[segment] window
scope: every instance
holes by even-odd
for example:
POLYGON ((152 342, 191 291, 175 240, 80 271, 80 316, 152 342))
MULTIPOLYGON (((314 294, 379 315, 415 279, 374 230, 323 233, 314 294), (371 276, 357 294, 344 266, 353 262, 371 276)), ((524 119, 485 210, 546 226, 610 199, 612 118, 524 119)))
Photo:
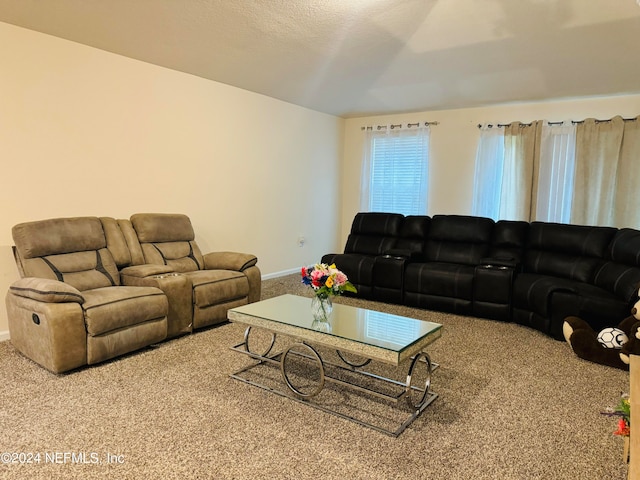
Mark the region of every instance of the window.
POLYGON ((425 215, 427 210, 428 157, 429 141, 429 126, 416 126, 404 129, 392 126, 381 130, 368 130, 366 135, 361 188, 361 210, 397 213, 408 215, 425 215))
POLYGON ((477 151, 473 208, 473 214, 495 219, 520 220, 533 220, 566 223, 570 222, 574 186, 575 164, 576 126, 570 122, 550 125, 539 121, 531 124, 515 124, 482 127, 477 151))
POLYGON ((571 210, 574 186, 576 126, 571 123, 543 126, 542 134, 536 207, 536 220, 563 223, 570 223, 571 210))

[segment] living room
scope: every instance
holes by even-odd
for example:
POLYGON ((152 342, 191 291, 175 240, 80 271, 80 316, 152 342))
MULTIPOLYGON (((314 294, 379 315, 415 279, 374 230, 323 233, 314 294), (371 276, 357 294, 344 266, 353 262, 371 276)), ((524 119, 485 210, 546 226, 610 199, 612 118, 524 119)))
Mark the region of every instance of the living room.
MULTIPOLYGON (((475 156, 479 135, 478 124, 546 119, 552 121, 635 117, 640 110, 640 94, 627 92, 570 99, 554 99, 477 107, 343 118, 304 108, 269 97, 0 22, 0 36, 5 72, 2 77, 4 95, 1 136, 6 168, 0 198, 6 206, 0 227, 0 286, 5 292, 18 275, 11 250, 11 227, 20 222, 56 217, 92 215, 126 218, 139 211, 188 213, 204 249, 249 251, 258 256, 262 272, 267 278, 295 270, 343 247, 354 216, 358 211, 364 126, 430 121, 440 123, 431 128, 429 165, 428 214, 471 214, 475 156), (299 237, 305 238, 304 246, 299 248, 299 237)), ((4 310, 0 314, 0 339, 9 334, 4 310)))
MULTIPOLYGON (((640 92, 631 88, 608 94, 568 95, 563 98, 545 97, 544 80, 534 79, 540 86, 535 100, 505 103, 486 101, 482 106, 404 110, 390 114, 365 114, 341 117, 288 102, 7 23, 0 23, 0 52, 2 57, 0 135, 5 169, 0 196, 5 208, 0 224, 0 289, 5 292, 19 276, 12 252, 11 227, 17 223, 48 218, 91 215, 125 218, 136 212, 168 212, 189 214, 202 251, 231 250, 254 253, 265 280, 296 272, 300 266, 316 262, 327 252, 342 251, 354 216, 360 210, 359 197, 362 162, 363 126, 418 122, 439 122, 431 128, 428 214, 471 214, 475 159, 480 124, 545 119, 552 121, 635 117, 640 113, 640 92)), ((0 310, 0 341, 9 339, 6 310, 0 310)), ((521 81, 521 72, 514 74, 514 82, 521 81)), ((635 56, 628 63, 638 63, 635 56)))

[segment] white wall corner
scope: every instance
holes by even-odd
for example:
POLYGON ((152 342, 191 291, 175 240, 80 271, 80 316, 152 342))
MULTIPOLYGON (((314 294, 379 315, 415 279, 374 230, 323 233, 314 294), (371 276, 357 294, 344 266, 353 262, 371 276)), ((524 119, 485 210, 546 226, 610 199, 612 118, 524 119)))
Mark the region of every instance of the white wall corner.
POLYGON ((4 331, 0 331, 0 342, 10 340, 10 334, 8 330, 4 331))

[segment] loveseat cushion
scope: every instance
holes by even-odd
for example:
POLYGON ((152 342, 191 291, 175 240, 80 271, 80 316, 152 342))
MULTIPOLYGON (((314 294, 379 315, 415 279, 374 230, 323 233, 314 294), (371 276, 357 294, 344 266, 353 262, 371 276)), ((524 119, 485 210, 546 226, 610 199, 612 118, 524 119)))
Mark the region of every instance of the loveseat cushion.
POLYGON ((15 253, 21 276, 26 277, 36 277, 61 281, 69 284, 81 291, 108 286, 119 285, 120 281, 118 269, 111 253, 106 247, 107 242, 101 221, 96 217, 71 217, 22 223, 13 227, 12 232, 15 243, 15 253))
POLYGON ((73 217, 71 218, 58 218, 17 224, 12 229, 12 235, 17 249, 22 259, 27 259, 74 252, 99 250, 107 246, 102 224, 98 217, 73 217))
POLYGON ((190 220, 188 216, 180 214, 141 213, 132 215, 130 219, 133 226, 141 243, 156 243, 186 241, 193 241, 196 237, 190 220))
POLYGON ((247 277, 241 272, 226 270, 203 270, 199 271, 188 272, 184 274, 191 280, 193 289, 193 298, 194 304, 202 308, 223 303, 241 298, 247 297, 249 292, 249 285, 247 277))
POLYGON ((85 315, 85 321, 88 335, 97 336, 116 330, 121 329, 149 321, 166 317, 168 310, 167 298, 160 289, 153 287, 123 286, 92 289, 82 293, 86 301, 82 305, 85 315))

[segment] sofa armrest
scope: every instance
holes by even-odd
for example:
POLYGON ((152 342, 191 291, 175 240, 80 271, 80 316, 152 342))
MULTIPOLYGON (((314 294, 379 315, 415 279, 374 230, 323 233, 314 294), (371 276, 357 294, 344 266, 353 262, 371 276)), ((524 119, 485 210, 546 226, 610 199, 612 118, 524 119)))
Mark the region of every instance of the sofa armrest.
POLYGON ((205 269, 209 270, 216 269, 231 270, 240 272, 248 268, 256 265, 258 260, 255 255, 235 252, 212 252, 204 255, 204 261, 205 269))
POLYGON ((142 265, 139 265, 127 267, 121 270, 121 275, 126 276, 138 278, 143 278, 170 273, 172 273, 173 269, 167 265, 146 264, 142 265))
POLYGON ((40 302, 49 303, 64 303, 73 302, 81 304, 84 303, 84 298, 79 290, 72 286, 63 282, 56 280, 33 277, 26 277, 16 281, 10 286, 9 290, 11 294, 40 302))

